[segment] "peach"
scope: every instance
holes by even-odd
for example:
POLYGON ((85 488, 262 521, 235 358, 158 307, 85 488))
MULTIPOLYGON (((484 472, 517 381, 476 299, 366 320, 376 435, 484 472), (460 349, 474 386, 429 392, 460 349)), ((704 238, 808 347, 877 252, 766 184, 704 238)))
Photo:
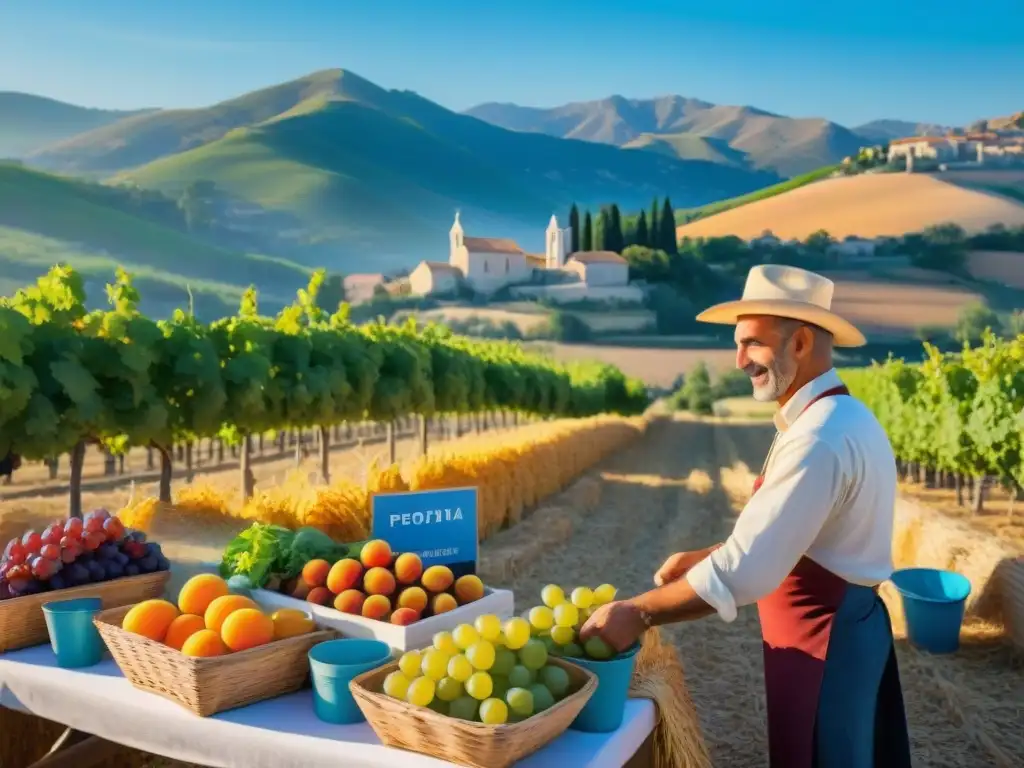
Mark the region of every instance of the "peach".
POLYGON ((440 565, 435 565, 426 569, 422 575, 421 582, 423 586, 428 590, 435 593, 441 593, 448 589, 453 584, 454 578, 452 571, 446 566, 440 565))
POLYGON ((388 598, 382 595, 369 595, 363 603, 361 611, 363 617, 377 620, 386 621, 391 611, 391 604, 388 598))
POLYGON ((461 604, 466 604, 481 599, 484 594, 484 586, 480 578, 475 575, 469 574, 461 577, 454 583, 454 591, 457 601, 461 604))
POLYGON ((456 609, 458 606, 456 599, 451 595, 447 593, 441 593, 434 596, 431 602, 432 613, 435 615, 441 614, 456 609))
POLYGON ((195 633, 185 640, 181 650, 184 655, 194 657, 213 657, 228 654, 229 650, 223 642, 218 632, 210 629, 204 629, 195 633))
POLYGON ((349 589, 357 587, 363 574, 363 568, 359 561, 349 558, 338 561, 332 566, 326 580, 326 585, 330 591, 337 595, 349 589))
POLYGON ((393 612, 391 616, 391 623, 395 625, 406 626, 416 622, 420 617, 420 613, 410 608, 404 607, 400 607, 393 612))
POLYGON ((245 596, 234 594, 229 594, 214 599, 210 604, 204 614, 204 622, 207 629, 220 633, 222 625, 228 616, 236 610, 250 608, 255 609, 259 607, 252 599, 245 596))
MULTIPOLYGON (((215 574, 209 573, 203 573, 192 577, 181 588, 178 599, 178 606, 182 614, 188 614, 202 616, 213 600, 217 598, 228 594, 230 590, 226 581, 215 574)), ((180 649, 180 645, 176 646, 180 649)))
POLYGON ((420 613, 426 608, 428 601, 427 593, 421 588, 417 586, 410 586, 402 590, 397 599, 397 605, 400 607, 406 607, 420 613))
POLYGON ((273 640, 275 628, 273 620, 260 609, 245 608, 232 612, 225 620, 221 629, 221 638, 227 648, 236 652, 245 650, 267 644, 273 640))
POLYGON ((376 567, 386 567, 391 564, 392 552, 390 547, 387 542, 381 539, 375 539, 368 542, 361 548, 360 559, 364 567, 368 569, 376 567))
POLYGON ((367 594, 376 595, 390 595, 396 590, 396 581, 394 576, 388 569, 381 567, 372 567, 365 574, 363 581, 364 590, 367 594))
POLYGON ((337 595, 334 601, 334 608, 342 612, 356 615, 360 615, 366 597, 364 593, 356 589, 348 589, 337 595))
POLYGON ((197 632, 206 628, 203 616, 194 614, 181 614, 172 621, 168 629, 164 641, 165 645, 180 651, 187 639, 197 632))
POLYGON ((325 606, 330 604, 334 596, 327 587, 319 586, 321 587, 314 587, 309 593, 306 598, 306 601, 316 604, 325 606))
POLYGON ((302 579, 311 587, 318 587, 325 586, 331 566, 326 560, 320 559, 314 559, 306 563, 302 570, 302 579))
POLYGON ((418 555, 411 553, 403 553, 396 558, 393 569, 397 580, 400 584, 413 584, 419 579, 423 571, 422 562, 418 555))

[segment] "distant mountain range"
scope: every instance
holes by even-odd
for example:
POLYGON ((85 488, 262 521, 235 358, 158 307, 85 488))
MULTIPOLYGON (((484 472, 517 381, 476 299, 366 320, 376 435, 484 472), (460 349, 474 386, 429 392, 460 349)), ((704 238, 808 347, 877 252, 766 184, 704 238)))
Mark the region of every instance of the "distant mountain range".
POLYGON ((738 168, 772 171, 786 178, 841 161, 866 144, 915 134, 943 132, 945 127, 894 120, 879 120, 851 129, 822 118, 790 118, 748 106, 725 106, 674 95, 648 99, 630 99, 620 96, 547 108, 534 108, 505 103, 487 103, 468 109, 466 113, 504 128, 646 150, 683 159, 705 159, 738 168))
MULTIPOLYGON (((239 235, 217 240, 186 230, 187 236, 236 254, 257 251, 289 259, 285 271, 319 265, 341 272, 390 270, 447 254, 447 230, 457 208, 471 234, 516 238, 528 250, 541 250, 544 228, 552 211, 564 216, 573 202, 590 209, 615 201, 627 212, 668 194, 678 210, 738 196, 841 160, 866 144, 942 128, 885 119, 850 129, 820 118, 790 118, 747 106, 723 106, 679 96, 645 99, 610 98, 546 109, 491 103, 458 114, 407 90, 387 90, 353 73, 337 69, 318 72, 204 108, 115 111, 89 109, 26 94, 0 92, 0 157, 15 157, 32 169, 157 190, 174 200, 193 182, 213 182, 217 191, 217 230, 239 235)), ((53 212, 71 192, 36 176, 32 200, 19 200, 19 217, 0 217, 0 224, 14 230, 22 220, 33 238, 49 237, 103 257, 174 272, 164 253, 145 252, 145 238, 128 241, 99 230, 122 219, 99 215, 89 236, 78 240, 53 212)), ((199 270, 179 277, 199 277, 236 288, 245 276, 199 270)), ((11 195, 17 174, 8 168, 11 195)), ((257 263, 246 257, 238 265, 257 263)))

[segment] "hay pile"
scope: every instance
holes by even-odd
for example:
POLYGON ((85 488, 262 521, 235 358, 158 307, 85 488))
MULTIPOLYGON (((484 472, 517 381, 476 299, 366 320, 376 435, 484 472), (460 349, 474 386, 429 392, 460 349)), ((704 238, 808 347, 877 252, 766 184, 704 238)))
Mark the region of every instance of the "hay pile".
POLYGON ((1003 626, 1017 648, 1024 650, 1024 558, 1009 544, 987 532, 976 529, 963 522, 904 499, 897 501, 893 543, 893 557, 897 568, 919 566, 953 570, 966 576, 971 581, 972 591, 966 607, 968 616, 1003 626))

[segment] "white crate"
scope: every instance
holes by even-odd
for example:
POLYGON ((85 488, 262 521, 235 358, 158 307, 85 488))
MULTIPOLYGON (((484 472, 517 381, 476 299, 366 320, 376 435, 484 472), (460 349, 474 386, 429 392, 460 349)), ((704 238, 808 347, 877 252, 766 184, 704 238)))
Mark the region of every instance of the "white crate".
POLYGON ((512 591, 487 588, 482 598, 442 614, 425 618, 406 626, 400 626, 338 611, 332 607, 318 605, 280 593, 262 589, 252 590, 251 597, 266 609, 294 608, 311 613, 318 624, 335 629, 348 637, 374 639, 387 643, 394 653, 423 648, 430 645, 434 634, 441 631, 450 631, 459 624, 471 623, 479 616, 492 613, 503 619, 512 617, 514 609, 514 596, 512 591))

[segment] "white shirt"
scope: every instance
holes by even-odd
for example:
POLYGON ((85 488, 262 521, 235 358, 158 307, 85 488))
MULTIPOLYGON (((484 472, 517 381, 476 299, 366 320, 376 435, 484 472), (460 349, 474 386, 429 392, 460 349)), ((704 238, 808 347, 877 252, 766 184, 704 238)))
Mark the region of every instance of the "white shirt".
POLYGON ((777 439, 766 468, 762 488, 748 501, 726 543, 688 571, 687 578, 694 591, 729 623, 735 619, 738 607, 756 602, 778 587, 804 555, 848 582, 874 587, 891 575, 893 568, 891 549, 897 481, 895 458, 884 430, 866 406, 850 396, 831 396, 806 406, 817 396, 843 383, 834 369, 805 384, 776 414, 777 439))

